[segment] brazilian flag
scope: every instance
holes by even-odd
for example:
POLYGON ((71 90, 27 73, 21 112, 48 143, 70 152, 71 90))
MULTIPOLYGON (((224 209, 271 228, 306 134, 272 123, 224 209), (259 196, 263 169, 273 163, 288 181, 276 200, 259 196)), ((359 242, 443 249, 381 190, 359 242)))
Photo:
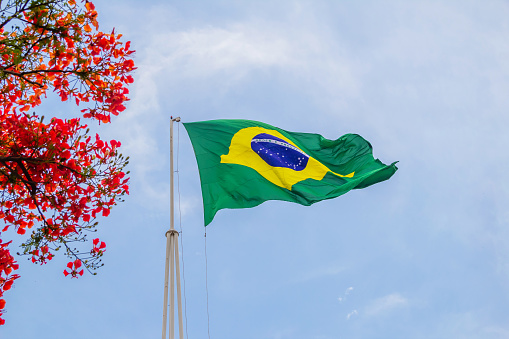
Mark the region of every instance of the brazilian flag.
POLYGON ((199 168, 203 198, 205 225, 210 223, 218 210, 226 208, 247 208, 256 206, 268 200, 280 200, 293 202, 308 206, 318 201, 337 197, 353 189, 363 188, 390 178, 397 170, 396 164, 386 165, 373 157, 371 144, 357 134, 346 134, 335 140, 329 140, 317 134, 289 132, 261 122, 246 120, 212 120, 200 122, 184 123, 192 143, 199 168))

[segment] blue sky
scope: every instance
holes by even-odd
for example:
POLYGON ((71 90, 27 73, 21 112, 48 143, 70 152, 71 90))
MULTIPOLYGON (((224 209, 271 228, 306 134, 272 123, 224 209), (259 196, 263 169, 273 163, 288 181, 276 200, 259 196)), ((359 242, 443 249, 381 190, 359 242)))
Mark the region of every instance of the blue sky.
MULTIPOLYGON (((103 137, 122 141, 124 154, 131 156, 131 196, 101 221, 97 235, 108 244, 104 267, 96 275, 70 280, 62 275, 66 260, 60 257, 42 268, 20 258, 22 277, 7 294, 6 325, 0 329, 1 338, 159 338, 162 324, 165 234, 169 226, 169 116, 180 116, 184 122, 224 118, 256 119, 290 131, 319 133, 332 140, 346 133, 359 133, 373 144, 375 157, 388 164, 399 160, 398 172, 388 181, 307 207, 273 200, 251 209, 220 211, 207 229, 208 288, 211 338, 324 339, 363 338, 509 338, 509 188, 507 155, 509 116, 509 4, 504 1, 475 2, 471 1, 172 1, 96 0, 101 30, 117 29, 137 49, 136 62, 138 66, 127 111, 107 126, 93 126, 103 137)), ((188 337, 207 338, 204 232, 199 178, 192 148, 183 126, 174 126, 179 145, 180 208, 182 224, 188 337)), ((44 107, 48 112, 77 114, 77 108, 49 101, 44 107)))

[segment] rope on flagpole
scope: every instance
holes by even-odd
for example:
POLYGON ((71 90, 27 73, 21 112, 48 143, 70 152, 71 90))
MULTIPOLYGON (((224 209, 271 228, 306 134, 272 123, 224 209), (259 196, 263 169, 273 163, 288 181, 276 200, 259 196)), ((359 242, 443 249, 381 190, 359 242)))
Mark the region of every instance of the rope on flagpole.
POLYGON ((204 227, 205 231, 204 236, 204 241, 205 261, 205 276, 206 298, 207 318, 207 328, 208 338, 210 339, 210 323, 209 306, 209 302, 208 283, 208 279, 207 250, 206 228, 207 227, 204 227))
POLYGON ((182 222, 181 201, 180 186, 179 163, 179 157, 180 135, 180 122, 177 128, 177 164, 177 168, 176 172, 177 176, 177 184, 178 200, 179 222, 180 233, 181 237, 180 238, 182 257, 181 262, 182 260, 182 277, 183 283, 184 305, 184 314, 185 322, 186 338, 188 339, 188 329, 187 308, 186 291, 185 272, 184 257, 183 234, 182 222))

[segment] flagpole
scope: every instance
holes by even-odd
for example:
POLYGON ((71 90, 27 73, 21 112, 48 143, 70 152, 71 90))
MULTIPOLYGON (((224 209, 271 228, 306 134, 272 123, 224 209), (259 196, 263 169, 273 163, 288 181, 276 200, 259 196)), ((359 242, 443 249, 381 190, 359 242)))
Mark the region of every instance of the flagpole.
POLYGON ((179 116, 175 118, 171 117, 170 124, 170 228, 165 234, 167 239, 166 250, 165 275, 164 292, 163 324, 162 325, 162 339, 166 339, 166 328, 168 324, 167 314, 168 308, 168 292, 170 292, 170 301, 169 338, 174 339, 174 317, 175 305, 174 301, 175 293, 175 279, 176 277, 179 327, 179 338, 183 339, 183 330, 182 307, 181 299, 180 278, 179 256, 178 249, 178 232, 174 227, 174 178, 173 155, 173 122, 180 122, 179 116), (168 280, 170 280, 170 285, 168 290, 168 280))
POLYGON ((162 335, 162 339, 166 339, 167 314, 168 304, 168 287, 169 265, 169 259, 171 247, 171 243, 170 238, 168 235, 169 230, 166 234, 167 241, 166 248, 165 274, 164 293, 164 303, 163 314, 162 335))

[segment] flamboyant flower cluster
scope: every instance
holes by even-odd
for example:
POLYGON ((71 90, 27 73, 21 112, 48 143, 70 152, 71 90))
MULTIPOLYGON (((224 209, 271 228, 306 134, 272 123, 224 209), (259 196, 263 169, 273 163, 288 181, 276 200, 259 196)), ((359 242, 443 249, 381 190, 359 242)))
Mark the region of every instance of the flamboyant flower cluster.
POLYGON ((58 0, 43 2, 35 0, 10 0, 7 5, 1 4, 4 15, 14 15, 18 22, 9 17, 0 26, 0 53, 2 66, 0 68, 0 102, 3 111, 10 111, 27 112, 32 108, 40 104, 48 89, 57 92, 63 102, 71 98, 78 104, 93 102, 92 106, 81 109, 85 118, 93 117, 103 122, 109 122, 111 114, 117 115, 125 109, 124 103, 128 92, 126 85, 134 81, 130 72, 136 67, 130 56, 133 52, 130 48, 130 43, 121 43, 121 34, 98 32, 97 13, 92 2, 85 2, 83 6, 78 5, 75 0, 64 1, 58 0), (22 24, 25 29, 8 29, 9 25, 22 24))
MULTIPOLYGON (((4 291, 6 291, 10 289, 15 279, 16 279, 20 276, 16 274, 12 274, 13 271, 18 269, 18 264, 14 260, 13 256, 12 256, 7 248, 10 243, 11 242, 3 243, 0 238, 0 297, 2 296, 4 291)), ((0 325, 4 325, 5 321, 1 316, 6 303, 4 299, 0 299, 0 325)))
POLYGON ((66 267, 70 270, 68 272, 67 269, 63 272, 65 276, 71 275, 72 278, 77 278, 78 275, 82 276, 84 272, 84 270, 82 269, 80 269, 82 265, 81 260, 77 259, 73 262, 69 262, 66 267))
POLYGON ((18 267, 8 248, 10 241, 3 242, 1 237, 9 232, 27 237, 22 246, 23 252, 34 263, 45 264, 61 249, 72 259, 64 272, 65 276, 77 277, 102 265, 100 259, 107 245, 96 237, 92 250, 81 251, 75 246, 86 240, 86 232, 95 229, 97 216, 108 216, 112 207, 128 192, 128 179, 124 170, 128 159, 119 154, 120 141, 103 141, 97 134, 90 135, 86 125, 77 118, 63 120, 54 117, 47 122, 33 111, 50 92, 55 92, 62 101, 72 100, 78 105, 84 118, 92 118, 104 123, 109 123, 112 115, 117 115, 124 110, 128 92, 127 85, 133 82, 132 73, 135 68, 129 42, 120 42, 121 36, 113 32, 109 34, 98 31, 97 13, 92 2, 75 0, 9 0, 0 2, 0 219, 5 224, 0 227, 0 326, 4 321, 1 316, 6 303, 2 296, 19 276, 13 273, 18 267))

